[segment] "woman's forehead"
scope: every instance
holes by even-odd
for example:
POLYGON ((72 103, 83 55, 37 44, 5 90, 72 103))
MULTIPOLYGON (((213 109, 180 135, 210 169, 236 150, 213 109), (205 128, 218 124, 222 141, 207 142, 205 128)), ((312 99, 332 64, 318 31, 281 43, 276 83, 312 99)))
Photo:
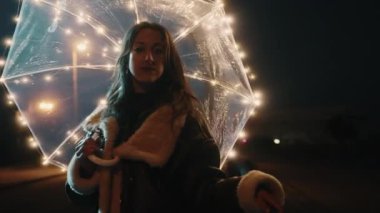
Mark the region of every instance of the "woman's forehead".
POLYGON ((134 41, 134 44, 159 44, 163 45, 164 44, 163 40, 164 41, 163 37, 160 31, 154 29, 146 28, 144 29, 143 29, 138 32, 134 41))

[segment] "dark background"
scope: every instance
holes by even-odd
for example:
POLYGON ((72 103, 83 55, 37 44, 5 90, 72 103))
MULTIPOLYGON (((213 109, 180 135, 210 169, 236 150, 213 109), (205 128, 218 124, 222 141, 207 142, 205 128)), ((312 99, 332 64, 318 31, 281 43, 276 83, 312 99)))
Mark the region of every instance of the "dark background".
MULTIPOLYGON (((378 57, 379 39, 378 26, 379 14, 373 2, 368 1, 336 0, 231 0, 225 2, 226 13, 234 17, 233 27, 235 38, 247 55, 244 62, 257 77, 252 83, 253 90, 257 89, 264 94, 263 103, 256 115, 249 120, 247 127, 249 144, 270 144, 274 138, 279 138, 283 147, 299 147, 337 154, 347 160, 366 159, 366 162, 378 162, 377 158, 369 157, 377 155, 373 148, 380 135, 378 130, 379 112, 379 99, 377 82, 379 78, 378 57)), ((15 106, 8 106, 6 99, 7 91, 1 86, 0 97, 0 165, 14 163, 39 161, 39 151, 29 149, 26 140, 29 135, 29 130, 16 124, 15 115, 17 110, 15 106)), ((17 14, 18 2, 14 0, 2 2, 0 9, 0 38, 12 36, 15 26, 12 18, 17 14)), ((4 46, 0 46, 0 53, 5 59, 7 51, 4 46)))

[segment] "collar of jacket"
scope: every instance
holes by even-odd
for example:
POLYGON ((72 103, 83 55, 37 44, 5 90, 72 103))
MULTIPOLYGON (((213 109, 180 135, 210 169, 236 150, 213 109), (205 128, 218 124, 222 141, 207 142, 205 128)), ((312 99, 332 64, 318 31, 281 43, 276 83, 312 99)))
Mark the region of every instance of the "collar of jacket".
POLYGON ((104 157, 107 158, 112 158, 113 155, 117 155, 121 158, 126 159, 138 160, 143 161, 153 167, 161 167, 165 165, 172 154, 174 150, 176 142, 186 120, 186 115, 181 115, 173 119, 174 111, 170 105, 163 105, 149 115, 139 128, 135 132, 132 136, 118 146, 114 148, 113 144, 118 134, 119 128, 117 120, 114 116, 101 119, 101 115, 105 108, 100 108, 96 110, 85 119, 83 127, 87 131, 98 127, 102 130, 106 141, 104 157))

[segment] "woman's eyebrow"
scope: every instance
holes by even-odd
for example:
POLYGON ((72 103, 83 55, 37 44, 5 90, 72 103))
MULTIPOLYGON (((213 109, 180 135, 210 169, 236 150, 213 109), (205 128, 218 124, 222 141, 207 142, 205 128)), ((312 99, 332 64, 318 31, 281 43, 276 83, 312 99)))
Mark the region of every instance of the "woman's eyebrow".
MULTIPOLYGON (((133 43, 138 44, 146 44, 146 42, 142 41, 136 41, 133 43)), ((155 42, 157 43, 153 43, 153 45, 163 45, 163 42, 155 42)))
POLYGON ((137 44, 146 44, 144 42, 140 41, 137 41, 133 43, 137 44))

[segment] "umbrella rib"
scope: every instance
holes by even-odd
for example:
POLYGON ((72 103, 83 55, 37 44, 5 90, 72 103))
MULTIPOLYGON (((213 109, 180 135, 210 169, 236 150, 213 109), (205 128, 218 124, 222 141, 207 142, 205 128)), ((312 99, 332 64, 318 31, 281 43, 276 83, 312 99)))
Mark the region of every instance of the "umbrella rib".
POLYGON ((192 32, 196 28, 206 19, 213 14, 221 7, 220 5, 216 5, 210 12, 206 14, 198 20, 194 22, 192 26, 189 27, 174 38, 174 43, 177 43, 192 32))
POLYGON ((46 161, 50 161, 53 157, 57 155, 60 148, 67 143, 70 138, 74 136, 77 131, 81 128, 81 124, 79 124, 70 135, 67 136, 55 150, 47 157, 46 161))
POLYGON ((238 91, 232 86, 230 84, 226 83, 219 82, 212 79, 206 78, 208 77, 203 77, 192 74, 185 74, 185 76, 190 78, 202 81, 205 81, 213 85, 217 85, 221 87, 230 92, 234 92, 232 93, 237 94, 244 98, 250 99, 250 97, 245 94, 242 93, 238 91))
POLYGON ((67 69, 74 68, 82 68, 93 69, 108 68, 111 66, 109 65, 78 65, 76 66, 67 66, 57 67, 46 69, 34 71, 23 71, 25 72, 24 74, 20 74, 9 77, 5 77, 4 80, 10 80, 24 76, 27 76, 41 73, 54 71, 57 70, 67 69))
POLYGON ((135 8, 134 12, 135 10, 136 20, 138 24, 140 22, 139 13, 138 12, 136 0, 133 0, 134 4, 134 10, 135 8))
MULTIPOLYGON (((82 18, 82 17, 66 9, 58 7, 51 3, 46 1, 40 1, 51 7, 55 9, 61 10, 66 12, 66 13, 70 14, 75 17, 78 18, 82 18)), ((101 25, 101 22, 100 22, 94 18, 90 16, 88 16, 87 19, 82 19, 85 20, 85 24, 86 23, 94 29, 96 29, 95 23, 96 24, 101 25), (92 23, 88 21, 88 19, 92 20, 95 24, 92 23)), ((113 45, 118 46, 118 43, 110 36, 104 32, 103 34, 113 45)))

